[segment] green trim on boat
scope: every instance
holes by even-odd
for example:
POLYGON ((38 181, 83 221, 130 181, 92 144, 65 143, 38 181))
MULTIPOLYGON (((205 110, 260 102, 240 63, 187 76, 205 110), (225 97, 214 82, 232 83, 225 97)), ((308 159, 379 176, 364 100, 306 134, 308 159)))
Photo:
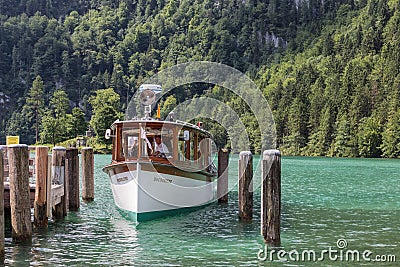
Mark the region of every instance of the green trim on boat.
POLYGON ((200 206, 190 207, 179 208, 177 209, 165 210, 150 212, 138 213, 121 209, 122 208, 118 208, 118 209, 123 216, 124 217, 135 222, 142 222, 160 218, 172 216, 180 214, 194 211, 202 208, 214 202, 211 202, 200 206))

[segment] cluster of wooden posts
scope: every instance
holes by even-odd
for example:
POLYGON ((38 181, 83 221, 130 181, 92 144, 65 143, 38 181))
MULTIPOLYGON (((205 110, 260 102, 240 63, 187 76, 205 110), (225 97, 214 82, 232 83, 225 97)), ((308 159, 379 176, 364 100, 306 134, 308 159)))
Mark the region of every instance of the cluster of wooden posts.
MULTIPOLYGON (((61 219, 66 216, 68 211, 78 211, 80 204, 79 181, 79 165, 78 148, 53 147, 51 156, 49 153, 49 148, 44 146, 29 147, 25 145, 0 146, 0 255, 4 255, 4 208, 10 208, 11 214, 12 240, 17 243, 31 241, 32 235, 31 208, 34 207, 34 217, 33 226, 38 227, 47 227, 49 218, 56 220, 61 219), (30 183, 30 175, 35 177, 35 183, 30 183), (35 158, 30 158, 30 152, 34 152, 35 158)), ((82 200, 89 201, 94 200, 94 157, 92 148, 82 148, 82 200)))
MULTIPOLYGON (((281 154, 279 150, 267 150, 263 152, 261 180, 261 233, 266 243, 274 245, 280 245, 280 228, 281 206, 281 154)), ((251 151, 243 151, 239 154, 238 183, 239 219, 244 222, 252 221, 253 215, 253 157, 251 151)), ((218 190, 217 194, 219 203, 224 203, 228 202, 228 175, 229 151, 222 148, 218 154, 218 190)))

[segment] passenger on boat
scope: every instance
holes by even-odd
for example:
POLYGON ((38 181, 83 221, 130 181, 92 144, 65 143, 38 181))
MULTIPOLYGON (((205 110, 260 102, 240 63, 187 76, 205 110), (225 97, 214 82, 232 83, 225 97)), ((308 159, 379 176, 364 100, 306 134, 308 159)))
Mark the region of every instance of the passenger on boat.
POLYGON ((137 157, 138 151, 138 137, 134 136, 135 137, 130 136, 128 139, 129 152, 129 156, 132 157, 137 157))
POLYGON ((165 157, 166 154, 169 154, 169 151, 166 145, 162 142, 161 137, 160 135, 156 135, 155 138, 155 143, 156 141, 155 147, 155 151, 153 155, 156 156, 161 156, 165 157))

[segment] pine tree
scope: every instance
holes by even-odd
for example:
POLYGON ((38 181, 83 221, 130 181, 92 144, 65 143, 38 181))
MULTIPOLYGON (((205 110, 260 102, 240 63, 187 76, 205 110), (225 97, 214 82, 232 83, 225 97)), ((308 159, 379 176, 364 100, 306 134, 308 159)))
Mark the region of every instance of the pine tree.
POLYGON ((45 97, 44 92, 44 84, 42 78, 38 75, 34 81, 26 99, 26 102, 23 108, 29 120, 33 123, 33 127, 35 131, 35 139, 37 144, 39 138, 39 129, 41 124, 41 120, 43 113, 45 107, 44 102, 45 97))
POLYGON ((348 117, 346 113, 340 113, 337 117, 336 124, 335 122, 336 127, 336 131, 334 139, 331 145, 330 151, 330 155, 332 156, 341 157, 349 157, 354 156, 353 153, 354 149, 351 142, 351 135, 350 124, 348 120, 348 117))
POLYGON ((67 113, 69 106, 69 100, 66 92, 61 90, 56 90, 53 94, 50 100, 51 109, 47 110, 46 114, 43 117, 43 129, 40 134, 41 136, 41 142, 46 143, 50 143, 54 145, 69 138, 67 130, 67 113))
POLYGON ((295 98, 290 108, 288 119, 288 135, 283 138, 283 144, 281 148, 286 155, 300 155, 301 149, 304 145, 305 141, 304 137, 301 134, 301 117, 300 119, 301 113, 301 104, 298 98, 295 98))
POLYGON ((329 146, 331 142, 331 111, 329 106, 322 111, 322 115, 319 127, 318 127, 316 132, 310 136, 309 141, 305 150, 305 155, 316 156, 326 156, 329 146))
POLYGON ((382 141, 381 131, 382 131, 380 122, 378 118, 370 117, 364 117, 360 122, 359 126, 358 135, 358 144, 359 152, 360 156, 365 157, 378 157, 382 154, 380 148, 382 141))
POLYGON ((85 120, 85 115, 82 109, 76 107, 72 109, 72 113, 66 115, 67 135, 68 135, 66 139, 69 139, 77 137, 79 135, 83 135, 87 129, 88 125, 88 124, 85 120))

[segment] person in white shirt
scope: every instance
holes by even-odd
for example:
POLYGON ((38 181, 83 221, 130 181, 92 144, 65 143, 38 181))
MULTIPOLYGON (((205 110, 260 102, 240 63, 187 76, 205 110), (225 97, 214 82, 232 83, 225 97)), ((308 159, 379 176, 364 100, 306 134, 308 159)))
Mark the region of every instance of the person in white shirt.
POLYGON ((158 135, 156 136, 155 137, 155 143, 156 141, 155 147, 155 151, 153 155, 157 156, 164 155, 169 153, 169 151, 166 145, 162 142, 161 137, 162 136, 158 135))

